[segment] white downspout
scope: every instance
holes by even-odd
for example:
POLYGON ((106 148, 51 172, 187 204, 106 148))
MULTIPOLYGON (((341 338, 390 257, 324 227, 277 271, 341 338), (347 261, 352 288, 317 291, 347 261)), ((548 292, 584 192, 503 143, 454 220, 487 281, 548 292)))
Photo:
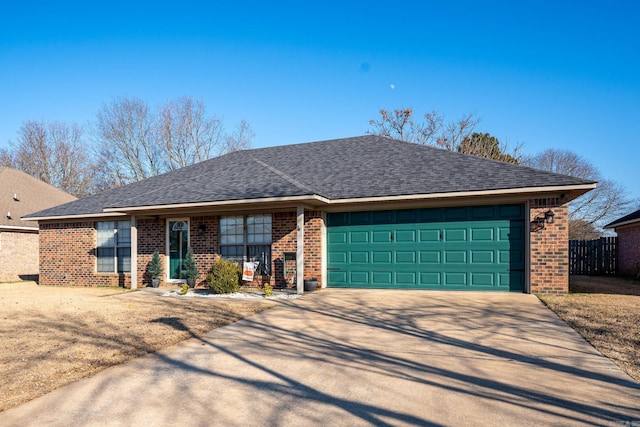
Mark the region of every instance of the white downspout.
POLYGON ((304 206, 297 206, 297 235, 296 239, 297 241, 296 264, 296 282, 297 294, 304 294, 304 206))

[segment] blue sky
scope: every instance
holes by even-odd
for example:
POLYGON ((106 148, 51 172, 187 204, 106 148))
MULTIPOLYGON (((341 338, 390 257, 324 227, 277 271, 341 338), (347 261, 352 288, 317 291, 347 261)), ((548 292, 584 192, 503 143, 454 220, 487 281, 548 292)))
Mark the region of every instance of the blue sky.
POLYGON ((179 2, 18 1, 0 5, 0 148, 16 138, 21 122, 29 119, 89 123, 103 103, 120 96, 136 96, 154 105, 185 94, 203 99, 210 112, 222 116, 229 127, 244 117, 255 130, 254 148, 364 134, 380 108, 412 107, 418 114, 437 109, 450 120, 472 111, 483 119, 478 129, 513 144, 523 142, 526 153, 533 154, 548 148, 570 149, 587 158, 609 178, 622 183, 633 197, 640 197, 637 173, 640 156, 637 125, 640 115, 640 1, 552 1, 520 2, 508 1, 300 2, 201 2, 184 0, 179 2))

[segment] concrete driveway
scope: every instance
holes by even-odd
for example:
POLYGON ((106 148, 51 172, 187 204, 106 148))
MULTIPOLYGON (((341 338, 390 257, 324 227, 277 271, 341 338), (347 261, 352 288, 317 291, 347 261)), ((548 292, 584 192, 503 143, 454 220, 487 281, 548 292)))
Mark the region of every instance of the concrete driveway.
POLYGON ((640 386, 600 354, 531 295, 419 291, 335 290, 310 294, 206 335, 108 370, 1 414, 1 425, 128 426, 180 426, 427 425, 640 425, 640 386))

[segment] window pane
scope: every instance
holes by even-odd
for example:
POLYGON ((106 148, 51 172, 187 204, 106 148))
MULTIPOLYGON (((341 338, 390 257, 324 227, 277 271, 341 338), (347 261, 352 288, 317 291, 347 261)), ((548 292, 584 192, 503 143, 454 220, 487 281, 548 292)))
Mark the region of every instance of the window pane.
POLYGON ((128 221, 118 221, 117 226, 118 226, 117 233, 117 242, 118 246, 130 246, 131 241, 131 237, 130 222, 128 221))
POLYGON ((107 248, 97 247, 97 271, 100 272, 111 273, 115 272, 114 263, 114 248, 107 248))
POLYGON ((97 247, 115 247, 114 230, 114 222, 110 221, 105 222, 97 222, 97 247))
POLYGON ((118 258, 117 257, 118 266, 118 273, 123 273, 131 271, 131 249, 128 247, 117 248, 118 258))
POLYGON ((243 233, 243 216, 234 216, 232 217, 221 217, 220 222, 220 240, 221 244, 240 244, 244 242, 243 233))
POLYGON ((271 234, 271 215, 254 215, 247 217, 247 242, 250 244, 262 244, 271 243, 272 239, 271 234))
POLYGON ((221 246, 220 250, 220 254, 224 259, 231 260, 238 262, 242 262, 244 260, 243 251, 244 246, 240 245, 224 245, 226 246, 221 246))

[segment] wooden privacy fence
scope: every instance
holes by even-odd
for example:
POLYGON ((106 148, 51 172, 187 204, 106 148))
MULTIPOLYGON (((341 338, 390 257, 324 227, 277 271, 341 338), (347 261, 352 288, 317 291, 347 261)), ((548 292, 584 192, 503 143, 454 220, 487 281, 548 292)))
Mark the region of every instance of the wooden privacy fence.
POLYGON ((603 237, 596 240, 569 240, 569 268, 570 274, 583 275, 603 275, 616 274, 617 270, 617 237, 603 237))

